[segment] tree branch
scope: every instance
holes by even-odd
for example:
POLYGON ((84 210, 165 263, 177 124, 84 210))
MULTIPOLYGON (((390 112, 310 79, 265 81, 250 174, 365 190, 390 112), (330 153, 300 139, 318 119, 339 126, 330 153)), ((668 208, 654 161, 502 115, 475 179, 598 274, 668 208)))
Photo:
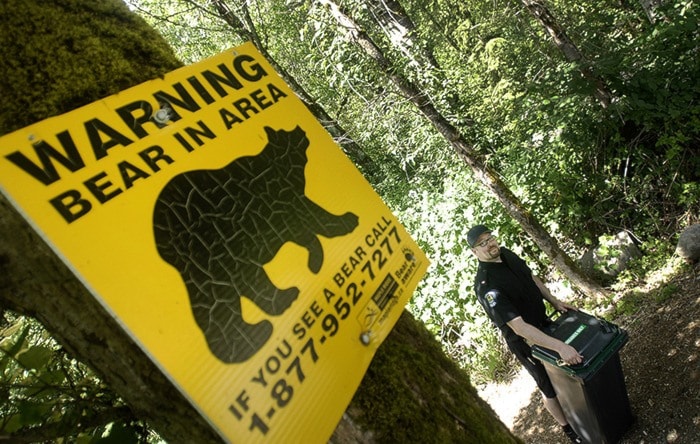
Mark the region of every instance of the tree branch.
POLYGON ((86 431, 118 421, 123 422, 135 421, 136 419, 128 406, 121 406, 98 411, 88 408, 84 409, 85 414, 73 421, 69 416, 63 416, 64 420, 56 422, 50 422, 40 427, 24 428, 12 433, 8 435, 0 435, 0 443, 4 442, 16 444, 21 444, 51 441, 60 438, 68 436, 77 436, 81 431, 86 431))

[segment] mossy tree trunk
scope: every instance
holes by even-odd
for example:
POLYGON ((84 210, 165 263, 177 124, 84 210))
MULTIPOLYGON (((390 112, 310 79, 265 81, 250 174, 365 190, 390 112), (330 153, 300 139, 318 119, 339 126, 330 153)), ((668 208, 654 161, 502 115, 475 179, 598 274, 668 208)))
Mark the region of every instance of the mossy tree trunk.
MULTIPOLYGON (((180 65, 167 44, 119 0, 4 0, 0 6, 0 15, 4 20, 0 40, 4 52, 0 72, 0 135, 48 117, 62 113, 158 76, 180 65)), ((0 194, 0 312, 4 308, 37 318, 69 352, 90 366, 126 401, 134 415, 145 420, 169 442, 200 443, 221 441, 205 421, 35 232, 4 197, 0 194)), ((405 313, 379 352, 332 440, 337 443, 350 442, 519 442, 497 418, 487 404, 479 398, 464 372, 448 359, 426 329, 405 313)))
POLYGON ((468 377, 453 361, 446 357, 440 345, 428 331, 405 310, 397 324, 377 353, 347 411, 331 440, 332 444, 369 443, 419 443, 423 444, 464 443, 495 444, 522 443, 497 418, 489 405, 479 397, 468 377))
MULTIPOLYGON (((0 135, 55 115, 60 114, 173 70, 181 65, 169 47, 157 33, 118 0, 57 0, 49 2, 38 0, 3 0, 0 4, 0 15, 3 19, 0 37, 3 56, 0 68, 0 135)), ((134 416, 146 421, 169 442, 216 442, 220 440, 208 424, 96 300, 93 296, 14 209, 4 196, 0 195, 0 307, 37 318, 68 352, 88 365, 117 393, 127 402, 134 416)), ((11 437, 8 442, 19 441, 23 437, 11 437)), ((95 412, 85 412, 85 421, 95 412)))

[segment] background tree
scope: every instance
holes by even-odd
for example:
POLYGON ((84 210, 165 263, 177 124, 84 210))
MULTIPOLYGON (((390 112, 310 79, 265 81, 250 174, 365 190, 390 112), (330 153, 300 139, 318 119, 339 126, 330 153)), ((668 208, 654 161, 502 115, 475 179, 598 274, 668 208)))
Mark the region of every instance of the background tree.
POLYGON ((596 282, 581 273, 576 265, 559 246, 557 242, 543 227, 536 218, 528 211, 500 178, 496 172, 486 164, 485 160, 445 117, 429 102, 421 89, 399 73, 399 71, 374 42, 340 6, 332 0, 319 0, 328 6, 339 25, 348 34, 350 39, 358 45, 378 64, 380 68, 405 96, 409 100, 420 110, 450 144, 456 152, 472 169, 476 178, 490 191, 496 196, 507 212, 533 239, 543 252, 548 255, 554 265, 575 285, 593 297, 602 298, 606 296, 605 291, 596 282))
POLYGON ((577 46, 569 37, 564 29, 542 1, 528 0, 522 0, 523 4, 530 13, 538 20, 568 61, 575 63, 583 76, 591 85, 593 89, 594 95, 600 104, 605 108, 609 106, 613 96, 611 92, 603 79, 595 73, 594 69, 586 59, 577 46))

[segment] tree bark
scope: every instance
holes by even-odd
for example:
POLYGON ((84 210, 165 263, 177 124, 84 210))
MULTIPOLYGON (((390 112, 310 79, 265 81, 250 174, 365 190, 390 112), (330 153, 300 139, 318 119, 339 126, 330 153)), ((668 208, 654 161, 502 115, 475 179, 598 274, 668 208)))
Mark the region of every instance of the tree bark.
POLYGON ((542 226, 534 216, 522 204, 506 185, 488 165, 484 157, 475 150, 462 136, 459 132, 434 106, 426 97, 418 86, 404 77, 371 39, 343 9, 332 0, 319 0, 326 6, 350 39, 356 43, 377 65, 380 69, 419 110, 443 136, 457 153, 470 167, 478 180, 500 201, 508 214, 516 220, 558 269, 577 287, 585 293, 599 299, 607 297, 607 292, 597 283, 581 272, 578 266, 559 246, 557 242, 542 226))
POLYGON ((446 356, 432 334, 405 310, 393 330, 379 349, 341 422, 330 440, 331 444, 418 443, 464 443, 497 444, 522 443, 496 417, 490 406, 480 398, 464 372, 446 356))
MULTIPOLYGON (((47 117, 65 112, 172 70, 180 65, 170 49, 155 32, 118 0, 58 0, 51 2, 35 0, 4 0, 0 6, 4 24, 0 31, 0 43, 4 52, 0 70, 0 135, 47 117)), ((95 298, 17 212, 4 196, 0 193, 0 307, 37 318, 68 352, 88 365, 117 393, 128 403, 134 415, 146 421, 170 443, 221 442, 211 427, 134 342, 95 298)))
POLYGON ((538 21, 541 24, 568 61, 575 63, 583 77, 593 86, 593 94, 603 108, 607 108, 610 105, 613 95, 606 83, 600 76, 596 74, 590 65, 590 63, 584 56, 542 1, 534 0, 522 0, 523 5, 538 21))
POLYGON ((416 27, 398 0, 382 0, 377 2, 373 1, 365 2, 367 8, 373 11, 373 15, 392 44, 396 48, 407 58, 414 64, 421 66, 424 69, 433 69, 439 66, 431 51, 424 51, 415 40, 416 27))
MULTIPOLYGON (((117 0, 56 0, 48 3, 38 0, 6 0, 0 7, 1 16, 8 19, 0 32, 6 62, 0 64, 0 79, 4 99, 0 104, 0 134, 75 108, 142 82, 178 67, 179 63, 158 35, 117 0), (31 98, 32 113, 26 112, 31 98)), ((0 307, 37 318, 70 353, 91 367, 129 406, 134 415, 145 420, 170 443, 197 443, 222 442, 220 438, 199 414, 61 260, 35 232, 4 196, 0 194, 0 307)), ((354 400, 332 440, 337 443, 356 442, 349 436, 362 436, 364 442, 386 442, 399 434, 426 437, 422 442, 435 441, 435 437, 446 437, 446 442, 521 443, 504 426, 471 386, 467 375, 445 356, 431 334, 405 312, 395 330, 381 348, 354 400)))
POLYGON ((639 0, 639 2, 646 14, 649 21, 652 25, 658 21, 660 14, 658 11, 659 6, 661 6, 664 2, 664 0, 639 0))

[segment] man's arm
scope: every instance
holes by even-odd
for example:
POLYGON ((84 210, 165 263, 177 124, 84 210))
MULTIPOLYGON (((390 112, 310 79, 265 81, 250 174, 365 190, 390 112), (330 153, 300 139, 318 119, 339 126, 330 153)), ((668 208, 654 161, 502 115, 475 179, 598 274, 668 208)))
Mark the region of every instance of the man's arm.
POLYGON ((566 364, 572 365, 581 363, 583 358, 576 349, 555 338, 548 335, 525 321, 519 316, 506 323, 517 335, 522 337, 531 344, 534 344, 556 351, 566 364))
POLYGON ((552 294, 542 281, 535 275, 533 273, 532 278, 536 285, 539 289, 543 296, 557 311, 561 312, 565 312, 571 310, 578 311, 577 308, 567 303, 561 301, 556 298, 552 294))

